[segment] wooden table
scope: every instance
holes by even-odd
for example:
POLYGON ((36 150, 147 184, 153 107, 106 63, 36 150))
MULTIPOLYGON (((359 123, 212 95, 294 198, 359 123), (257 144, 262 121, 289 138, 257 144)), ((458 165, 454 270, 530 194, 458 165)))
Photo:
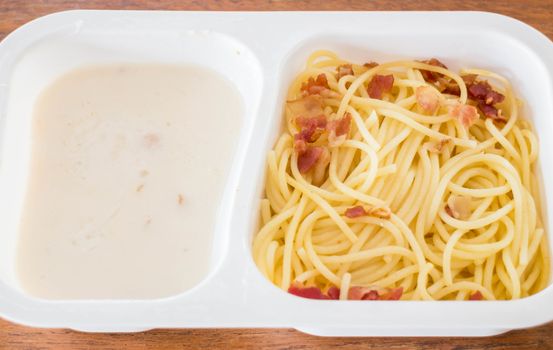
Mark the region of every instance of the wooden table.
MULTIPOLYGON (((135 334, 88 334, 65 330, 34 329, 16 325, 0 320, 0 349, 162 349, 167 348, 190 349, 202 348, 215 349, 249 348, 256 349, 303 349, 307 348, 326 349, 481 349, 553 349, 553 323, 532 329, 516 331, 490 338, 323 338, 306 335, 293 330, 284 329, 188 330, 157 330, 135 334)), ((34 18, 57 11, 72 9, 152 9, 191 10, 237 10, 241 11, 258 10, 476 10, 497 12, 517 18, 535 27, 553 39, 553 0, 535 0, 493 1, 471 0, 458 1, 452 0, 384 0, 360 1, 352 0, 314 1, 267 0, 263 1, 245 0, 202 1, 198 0, 49 0, 36 1, 14 0, 0 0, 0 39, 21 25, 34 18)))

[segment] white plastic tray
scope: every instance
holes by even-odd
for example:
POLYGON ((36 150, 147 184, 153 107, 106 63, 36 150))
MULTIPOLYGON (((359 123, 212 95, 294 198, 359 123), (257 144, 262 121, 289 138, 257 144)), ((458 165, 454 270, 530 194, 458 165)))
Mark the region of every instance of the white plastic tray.
MULTIPOLYGON (((251 240, 255 230, 262 187, 266 151, 273 145, 280 127, 284 94, 293 76, 299 72, 309 54, 316 49, 331 49, 351 60, 358 61, 437 57, 455 69, 465 65, 492 69, 507 76, 528 104, 526 112, 533 118, 540 140, 543 179, 553 179, 553 43, 531 27, 508 17, 482 12, 433 12, 251 13, 71 11, 46 16, 21 27, 0 43, 0 224, 0 316, 18 323, 41 327, 65 327, 86 331, 136 331, 155 328, 214 327, 292 327, 308 333, 327 336, 404 335, 492 335, 512 329, 533 326, 553 320, 553 290, 552 286, 533 296, 516 301, 442 302, 405 301, 391 302, 322 301, 297 298, 276 288, 259 273, 251 257, 251 240), (195 288, 174 297, 156 300, 122 300, 46 301, 27 297, 18 287, 13 267, 18 221, 27 173, 31 108, 39 90, 63 72, 80 65, 113 61, 198 63, 219 71, 235 83, 243 97, 246 108, 245 121, 216 226, 210 274, 195 288)), ((543 186, 546 202, 553 199, 553 183, 546 181, 543 186)), ((547 227, 552 228, 553 212, 546 205, 547 227)))

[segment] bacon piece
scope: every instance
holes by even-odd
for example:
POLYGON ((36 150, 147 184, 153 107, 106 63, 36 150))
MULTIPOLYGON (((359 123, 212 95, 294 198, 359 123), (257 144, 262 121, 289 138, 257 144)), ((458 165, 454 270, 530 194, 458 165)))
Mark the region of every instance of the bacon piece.
POLYGON ((349 218, 354 218, 364 216, 366 215, 366 212, 363 206, 359 205, 357 206, 351 207, 346 210, 345 212, 345 216, 349 218))
POLYGON ((323 100, 321 96, 317 95, 310 95, 299 99, 288 101, 286 103, 287 110, 290 114, 294 121, 298 117, 305 117, 305 118, 318 116, 323 114, 323 100))
POLYGON ((296 118, 296 124, 301 128, 322 128, 322 129, 326 128, 327 124, 327 120, 326 115, 322 114, 314 117, 306 117, 300 116, 296 118))
POLYGON ((451 117, 457 118, 462 125, 467 128, 474 124, 479 117, 476 107, 469 105, 462 104, 458 104, 450 109, 449 113, 451 117))
POLYGON ((329 89, 328 81, 325 74, 321 73, 315 78, 309 77, 307 82, 302 83, 301 89, 302 95, 312 95, 321 94, 325 90, 329 89))
POLYGON ((294 138, 296 142, 297 141, 302 141, 306 143, 311 143, 313 142, 318 138, 314 136, 316 129, 317 128, 304 128, 306 129, 301 129, 299 133, 295 134, 294 138))
POLYGON ((303 174, 309 172, 315 165, 321 156, 323 152, 323 147, 312 147, 308 146, 304 152, 298 154, 298 167, 299 171, 303 174))
POLYGON ((432 88, 428 86, 418 86, 415 92, 417 102, 421 107, 424 111, 430 114, 434 113, 439 106, 439 96, 436 91, 432 88))
POLYGON ((477 102, 478 107, 486 118, 489 118, 496 122, 505 122, 507 121, 505 117, 501 115, 501 111, 496 108, 495 105, 504 101, 505 96, 494 90, 490 84, 486 81, 479 81, 475 78, 478 77, 474 74, 463 77, 464 80, 467 87, 469 98, 477 102))
POLYGON ((366 287, 354 286, 349 288, 348 295, 348 300, 377 300, 379 299, 379 295, 378 291, 373 288, 369 287, 366 287))
POLYGON ((350 75, 354 75, 353 69, 351 64, 343 64, 345 65, 341 65, 336 68, 337 74, 336 76, 338 80, 344 76, 350 75))
POLYGON ((296 119, 296 123, 300 128, 300 132, 294 136, 294 148, 298 155, 298 159, 297 162, 300 173, 308 173, 314 166, 316 170, 316 174, 315 178, 320 180, 323 176, 327 166, 330 161, 330 155, 327 149, 322 147, 312 147, 308 144, 316 141, 322 132, 326 131, 327 120, 325 115, 319 115, 319 116, 307 118, 299 117, 296 119))
POLYGON ((327 291, 328 298, 332 300, 338 300, 339 298, 340 293, 340 289, 334 286, 331 286, 327 291))
POLYGON ((451 142, 451 139, 446 138, 436 142, 432 142, 432 141, 424 143, 423 145, 429 152, 434 153, 441 153, 446 146, 447 145, 451 142))
POLYGON ((380 296, 376 290, 370 290, 369 292, 362 296, 361 300, 378 300, 380 296))
POLYGON ((399 288, 394 288, 390 289, 390 291, 381 296, 381 300, 399 300, 401 297, 403 293, 403 287, 397 287, 399 288))
MULTIPOLYGON (((448 79, 448 80, 444 82, 445 78, 445 76, 443 79, 439 79, 439 81, 444 83, 445 88, 441 92, 457 96, 460 96, 460 89, 458 84, 452 79, 448 79)), ((474 74, 469 74, 461 77, 464 81, 467 86, 473 83, 474 83, 475 80, 477 76, 474 74)))
POLYGON ((446 205, 445 210, 447 214, 456 219, 466 220, 470 217, 471 211, 471 197, 465 196, 461 196, 453 195, 449 197, 446 205))
POLYGON ((342 118, 335 120, 329 122, 327 128, 329 132, 328 138, 330 147, 336 147, 340 145, 345 141, 350 130, 351 124, 351 120, 352 118, 350 113, 346 113, 342 118))
POLYGON ((373 61, 370 61, 365 63, 364 62, 363 67, 365 67, 369 69, 373 68, 379 65, 378 63, 373 61))
POLYGON ((442 93, 447 94, 458 96, 460 95, 460 89, 456 82, 452 80, 450 80, 444 84, 445 88, 442 89, 444 90, 441 90, 442 93))
POLYGON ((349 289, 348 294, 348 299, 351 300, 399 300, 403 293, 403 287, 389 289, 385 289, 376 287, 366 287, 354 286, 349 289))
POLYGON ((469 300, 476 301, 482 300, 483 298, 483 296, 480 291, 476 291, 476 292, 472 294, 469 296, 469 300))
POLYGON ((480 110, 481 110, 485 117, 489 118, 496 122, 502 123, 506 123, 507 119, 501 114, 501 110, 499 110, 495 107, 491 105, 487 105, 482 103, 478 103, 478 106, 480 110))
POLYGON ((447 66, 437 59, 435 58, 431 58, 431 59, 423 61, 423 62, 428 64, 431 65, 441 67, 447 69, 447 66))
POLYGON ((310 299, 329 300, 335 300, 339 299, 340 290, 337 287, 333 286, 328 289, 327 294, 323 293, 320 288, 314 286, 308 287, 303 286, 303 284, 295 282, 288 288, 288 293, 301 297, 310 299))
POLYGON ((323 130, 327 127, 327 119, 325 114, 314 117, 307 118, 305 117, 300 117, 296 118, 296 123, 300 128, 300 132, 295 136, 296 140, 301 139, 305 141, 310 143, 315 141, 323 130))
POLYGON ((487 105, 491 105, 495 104, 500 103, 505 99, 504 95, 501 94, 494 90, 492 90, 487 93, 485 102, 487 105))
POLYGON ((503 95, 492 89, 491 85, 486 81, 479 81, 468 84, 468 91, 469 97, 479 102, 481 102, 487 105, 492 105, 500 103, 504 100, 504 95, 503 95))
POLYGON ((462 77, 462 78, 466 85, 469 85, 474 84, 477 78, 477 75, 475 74, 468 74, 463 76, 462 77))
MULTIPOLYGON (((440 73, 422 69, 420 71, 425 81, 434 85, 440 92, 458 96, 460 95, 460 89, 457 83, 451 78, 440 73)), ((433 58, 429 60, 421 61, 423 63, 447 69, 447 66, 437 59, 433 58)))
POLYGON ((300 117, 302 116, 296 118, 296 123, 300 128, 300 132, 295 135, 295 146, 297 153, 301 153, 305 151, 305 147, 307 143, 311 143, 316 141, 320 135, 326 128, 327 124, 327 120, 325 114, 314 117, 300 117))
POLYGON ((390 219, 391 215, 391 212, 389 208, 381 208, 375 207, 368 209, 360 205, 351 207, 346 210, 344 215, 349 218, 354 218, 364 216, 372 216, 383 219, 390 219))
POLYGON ((383 94, 387 92, 391 91, 394 81, 394 77, 392 74, 388 75, 382 75, 376 74, 368 84, 367 91, 370 97, 374 99, 382 99, 383 94))
POLYGON ((298 283, 294 283, 288 288, 288 293, 301 297, 311 299, 328 299, 328 297, 322 293, 322 291, 317 287, 305 287, 302 285, 298 283))
POLYGON ((294 147, 295 151, 299 154, 302 154, 306 152, 308 147, 307 142, 303 139, 298 136, 301 134, 296 134, 295 136, 294 147))
POLYGON ((490 88, 488 83, 486 82, 477 82, 479 83, 474 83, 469 85, 467 90, 470 97, 475 100, 481 100, 479 99, 485 100, 486 98, 487 92, 492 88, 490 88))
MULTIPOLYGON (((444 76, 440 73, 435 72, 427 70, 421 69, 420 71, 425 81, 432 83, 437 82, 440 77, 444 76)), ((440 67, 446 69, 447 69, 447 65, 446 67, 442 62, 435 58, 430 58, 432 59, 422 61, 420 62, 425 63, 434 66, 440 67)))
POLYGON ((339 136, 346 135, 350 130, 351 121, 352 117, 350 113, 345 113, 345 115, 341 118, 338 120, 331 121, 332 125, 328 127, 333 131, 335 132, 336 136, 339 136))

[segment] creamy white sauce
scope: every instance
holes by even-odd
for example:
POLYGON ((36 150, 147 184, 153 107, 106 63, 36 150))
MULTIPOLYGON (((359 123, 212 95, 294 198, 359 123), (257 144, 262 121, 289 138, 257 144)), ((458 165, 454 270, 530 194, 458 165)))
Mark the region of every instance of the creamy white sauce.
POLYGON ((31 295, 49 299, 116 298, 155 298, 173 295, 193 287, 208 273, 214 224, 242 121, 242 106, 240 96, 234 87, 217 73, 195 66, 144 64, 121 64, 82 68, 62 76, 42 92, 34 107, 30 174, 20 227, 16 269, 22 288, 31 295))

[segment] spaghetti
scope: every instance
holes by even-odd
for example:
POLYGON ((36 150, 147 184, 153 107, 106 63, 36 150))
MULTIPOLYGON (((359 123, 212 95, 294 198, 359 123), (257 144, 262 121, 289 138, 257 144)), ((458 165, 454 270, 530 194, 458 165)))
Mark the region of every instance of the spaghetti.
POLYGON ((317 51, 309 57, 306 68, 290 86, 286 106, 286 127, 267 157, 268 168, 264 198, 261 202, 261 226, 253 241, 253 257, 260 271, 277 286, 299 296, 318 299, 395 300, 494 300, 523 298, 542 290, 548 283, 550 264, 540 207, 538 182, 534 170, 538 154, 538 142, 529 122, 519 117, 520 104, 507 80, 493 72, 468 68, 457 75, 437 60, 352 64, 327 51, 317 51))

